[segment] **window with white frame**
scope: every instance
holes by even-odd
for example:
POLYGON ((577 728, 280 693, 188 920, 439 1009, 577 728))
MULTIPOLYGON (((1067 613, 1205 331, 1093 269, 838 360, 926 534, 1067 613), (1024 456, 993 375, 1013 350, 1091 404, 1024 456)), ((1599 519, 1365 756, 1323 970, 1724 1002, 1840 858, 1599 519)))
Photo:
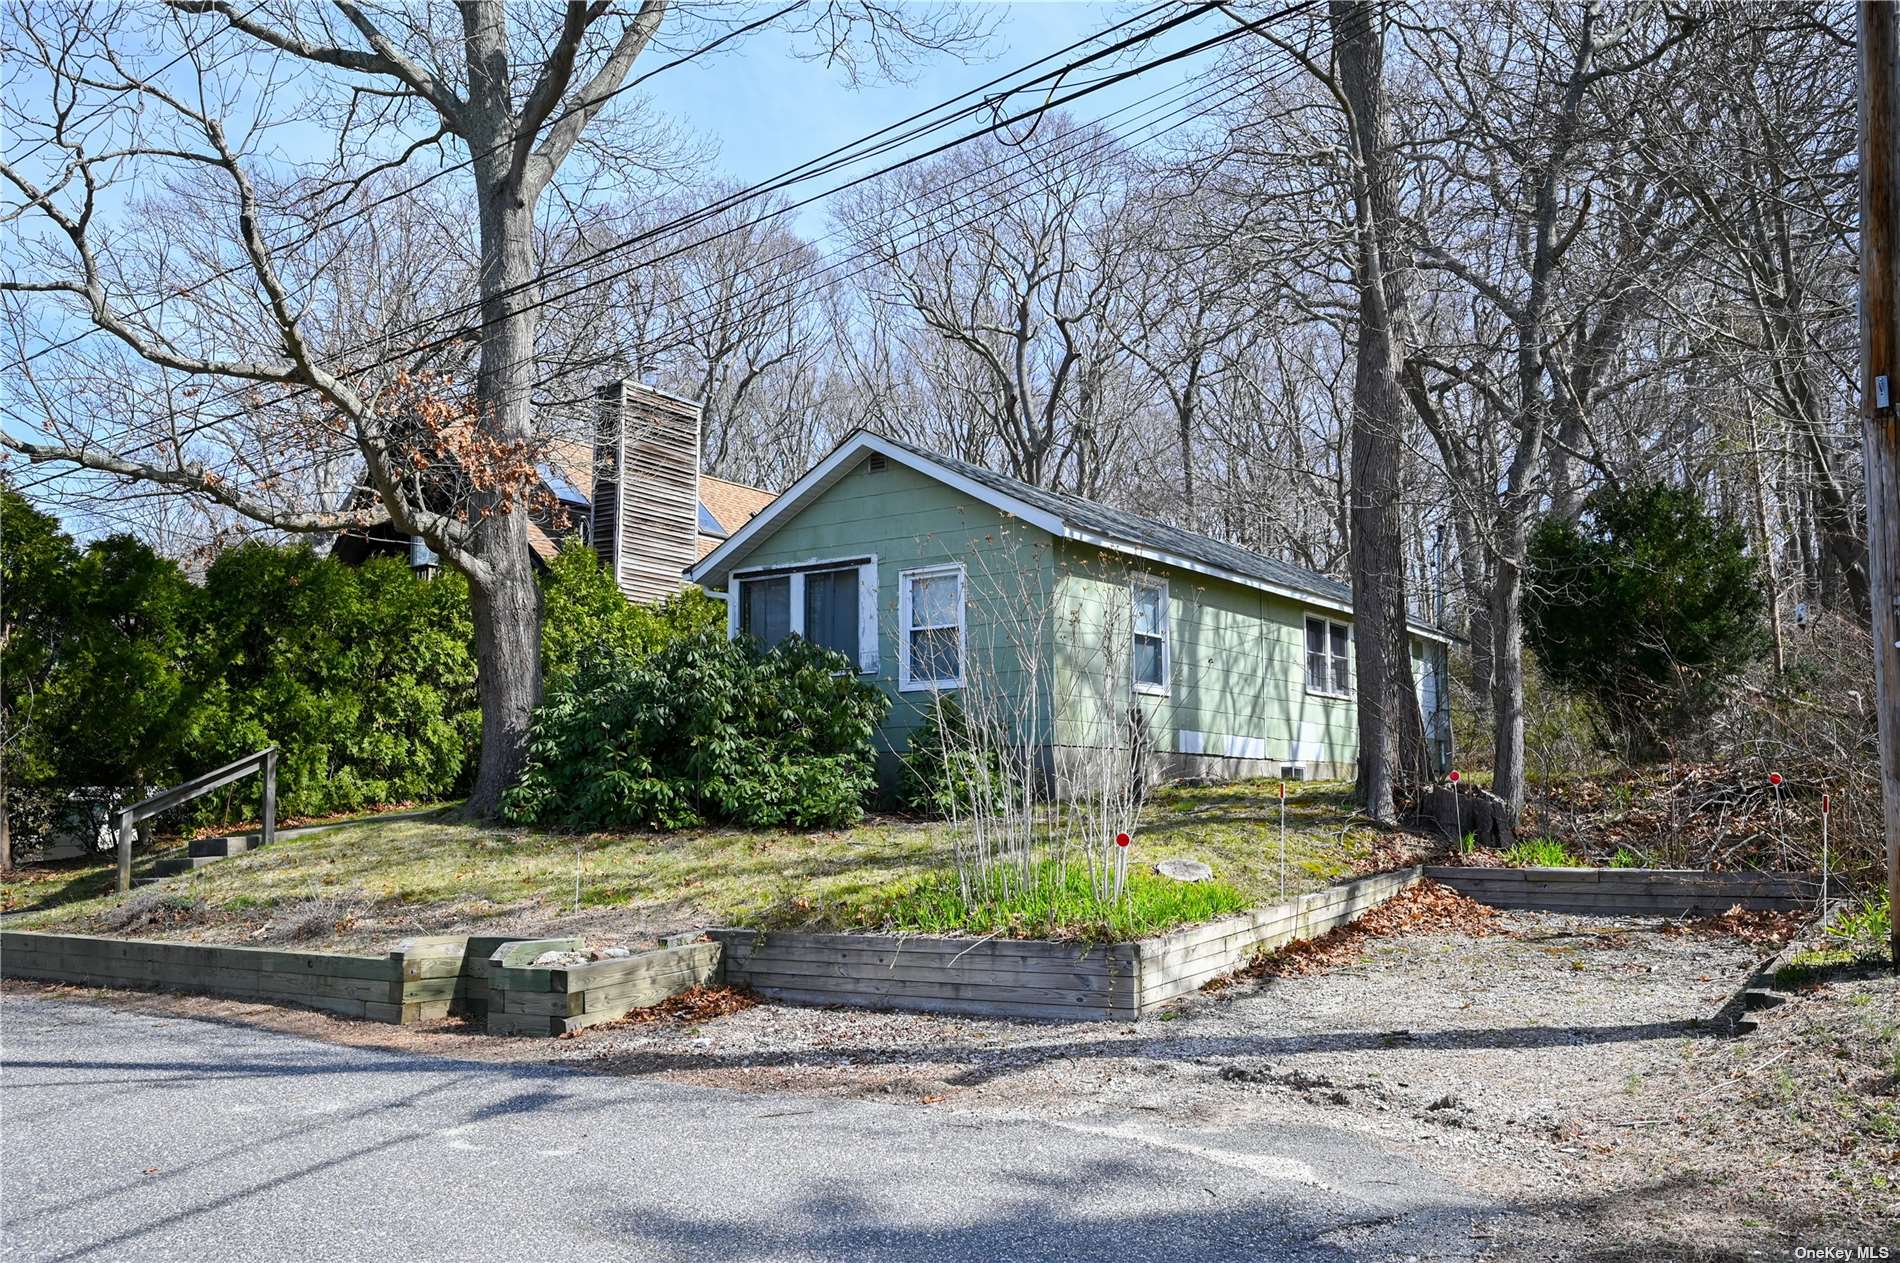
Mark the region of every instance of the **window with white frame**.
POLYGON ((946 565, 907 571, 900 576, 899 604, 900 660, 900 690, 956 688, 963 685, 964 643, 964 571, 961 565, 946 565))
POLYGON ((1170 654, 1170 627, 1168 586, 1166 580, 1145 576, 1134 576, 1130 583, 1131 611, 1131 650, 1133 683, 1138 692, 1167 693, 1169 688, 1170 654))
POLYGON ((1323 618, 1309 616, 1305 623, 1306 649, 1306 687, 1309 692, 1343 697, 1351 694, 1351 669, 1350 632, 1349 625, 1323 618))
POLYGON ((780 569, 734 576, 730 621, 731 633, 749 635, 768 648, 794 634, 816 645, 842 654, 865 673, 878 670, 876 623, 877 564, 874 558, 822 563, 790 570, 780 569))

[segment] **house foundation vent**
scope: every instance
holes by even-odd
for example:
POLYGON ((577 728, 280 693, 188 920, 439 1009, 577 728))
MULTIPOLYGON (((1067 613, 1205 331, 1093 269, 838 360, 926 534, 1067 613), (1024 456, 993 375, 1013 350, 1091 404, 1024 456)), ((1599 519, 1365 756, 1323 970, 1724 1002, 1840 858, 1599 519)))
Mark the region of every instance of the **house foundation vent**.
POLYGON ((1304 781, 1306 777, 1305 765, 1294 763, 1281 764, 1280 771, 1280 779, 1290 781, 1304 781))

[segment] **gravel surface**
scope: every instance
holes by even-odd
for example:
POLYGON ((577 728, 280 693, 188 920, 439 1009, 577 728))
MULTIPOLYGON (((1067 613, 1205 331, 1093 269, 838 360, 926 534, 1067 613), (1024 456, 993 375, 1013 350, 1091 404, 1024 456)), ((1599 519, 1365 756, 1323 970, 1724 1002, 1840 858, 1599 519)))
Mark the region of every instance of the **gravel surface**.
POLYGON ((1660 922, 1504 912, 1478 937, 1452 931, 1367 938, 1358 955, 1309 972, 1249 979, 1189 998, 1138 1025, 1035 1023, 763 1004, 705 1021, 662 1020, 600 1027, 566 1040, 486 1039, 454 1026, 411 1031, 185 996, 110 1001, 232 1018, 384 1048, 560 1066, 681 1085, 787 1096, 883 1102, 924 1115, 1040 1123, 1074 1136, 1189 1135, 1191 1147, 1236 1154, 1264 1135, 1351 1136, 1362 1145, 1369 1188, 1430 1176, 1486 1208, 1472 1227, 1474 1245, 1493 1259, 1786 1259, 1794 1248, 1900 1244, 1900 1006, 1892 975, 1848 971, 1765 1016, 1759 1032, 1737 1040, 1712 1020, 1773 949, 1722 934, 1691 932, 1660 922))
MULTIPOLYGON (((938 1108, 1042 1118, 1113 1129, 1129 1120, 1163 1120, 1238 1135, 1263 1127, 1318 1126, 1348 1130, 1519 1210, 1485 1227, 1501 1257, 1689 1258, 1782 1257, 1797 1243, 1900 1238, 1900 1154, 1870 1155, 1860 1181, 1841 1184, 1834 1159, 1811 1160, 1799 1135, 1760 1131, 1756 1117, 1713 1124, 1735 1092, 1727 1077, 1778 1051, 1777 1026, 1738 1041, 1712 1020, 1771 950, 1724 935, 1688 933, 1659 922, 1505 912, 1487 937, 1429 933, 1371 939, 1356 960, 1317 973, 1249 981, 1191 997, 1137 1026, 1025 1023, 763 1005, 699 1027, 657 1024, 608 1029, 562 1045, 561 1058, 613 1072, 748 1090, 929 1101, 938 1108)), ((1867 978, 1857 1010, 1876 1016, 1893 1005, 1892 979, 1867 978)), ((1805 1000, 1769 1016, 1789 1021, 1805 1000)))

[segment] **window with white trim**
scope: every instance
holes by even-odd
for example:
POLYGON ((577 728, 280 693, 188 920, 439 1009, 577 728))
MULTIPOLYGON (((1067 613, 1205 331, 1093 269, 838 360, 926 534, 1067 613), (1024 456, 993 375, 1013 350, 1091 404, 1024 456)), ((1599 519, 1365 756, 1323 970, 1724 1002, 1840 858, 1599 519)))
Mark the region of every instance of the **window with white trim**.
POLYGON ((1168 585, 1164 579, 1137 575, 1130 580, 1132 674, 1134 686, 1139 692, 1164 694, 1169 691, 1170 667, 1170 613, 1168 585))
POLYGON ((1305 622, 1306 654, 1306 688, 1308 692, 1343 697, 1351 695, 1351 661, 1349 625, 1323 618, 1309 616, 1305 622))
POLYGON ((768 647, 796 634, 819 646, 842 654, 862 672, 874 673, 878 668, 876 624, 877 567, 875 559, 827 562, 792 570, 778 570, 735 576, 731 633, 748 635, 768 647))
POLYGON ((899 576, 900 690, 957 688, 963 686, 964 642, 964 571, 962 565, 946 565, 906 571, 899 576))

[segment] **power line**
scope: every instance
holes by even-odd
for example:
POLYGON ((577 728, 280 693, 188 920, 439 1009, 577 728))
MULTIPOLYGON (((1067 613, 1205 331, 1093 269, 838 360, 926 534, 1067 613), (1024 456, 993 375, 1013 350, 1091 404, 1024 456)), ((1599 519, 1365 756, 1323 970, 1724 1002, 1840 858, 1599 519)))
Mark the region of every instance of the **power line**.
MULTIPOLYGON (((1158 67, 1211 48, 1248 32, 1268 22, 1311 7, 1311 0, 1306 3, 1296 4, 1258 19, 1254 23, 1228 31, 1167 55, 1115 74, 1109 75, 1058 98, 1053 96, 1038 107, 1018 112, 1006 118, 997 116, 991 124, 942 143, 926 151, 888 165, 876 171, 861 175, 842 184, 783 207, 766 215, 674 250, 658 259, 644 260, 633 267, 623 269, 606 277, 594 279, 560 294, 542 299, 532 306, 538 307, 608 283, 626 275, 642 266, 650 266, 735 231, 739 231, 803 206, 835 193, 932 157, 983 136, 994 134, 1003 128, 1030 118, 1040 118, 1043 113, 1158 67)), ((555 273, 574 270, 589 261, 626 248, 643 240, 649 240, 683 225, 689 225, 723 209, 763 196, 788 183, 796 183, 812 177, 808 175, 789 179, 783 176, 739 193, 670 223, 659 225, 639 237, 595 253, 582 259, 570 261, 555 273)), ((1032 84, 1054 77, 1058 80, 1078 66, 1147 38, 1152 38, 1156 32, 1151 31, 1123 41, 1112 48, 1032 80, 1032 84)), ((863 155, 859 154, 847 160, 820 167, 826 158, 810 160, 792 169, 793 174, 813 167, 822 170, 834 170, 843 165, 862 160, 863 155)), ((414 354, 443 345, 456 339, 451 337, 404 350, 397 356, 414 354)), ((1009 92, 987 99, 985 103, 976 108, 992 108, 993 114, 1001 114, 993 108, 1000 101, 1030 85, 1020 85, 1009 92)), ((941 130, 946 121, 954 121, 955 117, 967 116, 970 111, 966 108, 950 120, 940 120, 926 128, 919 129, 910 135, 926 134, 930 131, 941 130)), ((388 363, 397 357, 386 356, 353 371, 360 373, 388 363)), ((851 261, 851 256, 835 260, 819 273, 831 271, 851 261)), ((193 432, 199 432, 221 420, 229 420, 240 414, 234 414, 193 427, 193 432)), ((871 134, 869 140, 885 135, 903 124, 893 124, 871 134)), ((293 387, 283 402, 310 389, 306 384, 293 387)), ((834 155, 863 147, 863 140, 833 151, 834 155)), ((910 117, 916 119, 934 112, 928 109, 910 117)), ((1046 56, 1031 64, 1033 66, 1050 59, 1046 56)), ((1144 103, 1163 93, 1157 93, 1143 99, 1144 103)), ((1001 76, 990 83, 997 83, 1011 76, 1001 76)), ((1182 19, 1177 18, 1163 27, 1175 25, 1182 19)), ((951 98, 953 102, 971 94, 965 93, 956 98, 951 98)), ((1200 12, 1213 5, 1208 5, 1194 12, 1200 12)), ((1125 107, 1114 113, 1120 113, 1131 107, 1125 107)), ((874 148, 865 152, 879 152, 874 148)), ((237 393, 233 390, 227 397, 237 393)), ((1026 178, 1034 178, 1032 173, 1026 178)))
MULTIPOLYGON (((1142 121, 1124 131, 1106 129, 1105 138, 1125 143, 1142 128, 1157 128, 1141 140, 1145 143, 1214 113, 1238 94, 1221 90, 1250 75, 1248 70, 1227 71, 1212 84, 1162 90, 1092 122, 1097 127, 1108 119, 1172 92, 1176 98, 1144 112, 1142 121), (1163 126, 1156 126, 1176 113, 1185 115, 1163 126), (1183 104, 1184 97, 1197 97, 1183 104)), ((787 306, 793 293, 842 267, 873 256, 869 248, 863 248, 831 258, 818 268, 772 279, 729 295, 730 304, 756 314, 761 300, 787 306)), ((970 226, 984 216, 981 208, 972 208, 968 213, 897 249, 895 255, 910 253, 970 226)), ((1027 170, 1011 177, 1007 182, 971 190, 961 181, 955 185, 959 192, 993 201, 1041 178, 1039 171, 1027 170)), ((1056 148, 1072 152, 1092 143, 1098 137, 1081 130, 1039 144, 1048 148, 1036 154, 1038 160, 1064 157, 1056 148)), ((536 388, 585 368, 610 362, 618 357, 612 353, 571 365, 534 383, 536 388)), ((747 266, 747 272, 768 268, 816 243, 800 242, 791 248, 747 266)), ((724 285, 731 278, 722 277, 676 297, 668 303, 705 296, 724 285)), ((882 258, 824 284, 824 288, 855 278, 885 262, 882 258)), ((712 310, 708 307, 687 307, 677 318, 684 325, 712 310)), ((909 218, 915 221, 947 209, 947 202, 914 211, 909 218)), ((652 262, 686 252, 702 243, 695 242, 652 262)), ((990 165, 989 170, 1011 161, 1005 157, 990 165)), ((826 238, 842 235, 842 228, 826 234, 826 238)), ((748 221, 745 228, 765 221, 748 221)))
MULTIPOLYGON (((1246 25, 1230 29, 1154 60, 1111 75, 1079 89, 983 127, 791 203, 747 224, 764 222, 906 167, 936 156, 1011 125, 1042 114, 1156 68, 1234 40, 1268 22, 1311 7, 1315 0, 1304 0, 1246 25)), ((588 263, 660 235, 680 225, 699 221, 718 211, 753 200, 790 183, 800 183, 808 176, 792 180, 777 179, 753 187, 704 209, 563 265, 546 276, 571 272, 588 263)), ((664 261, 690 248, 696 248, 739 230, 738 226, 652 259, 647 259, 551 296, 546 295, 508 314, 520 315, 624 277, 639 269, 664 261)), ((366 373, 412 355, 437 350, 480 332, 496 322, 491 318, 383 356, 350 370, 354 374, 366 373)), ((1152 36, 1151 31, 1126 40, 1108 50, 1071 64, 1071 68, 1152 36)), ((495 297, 491 296, 443 314, 448 315, 478 307, 495 297)), ((414 323, 385 336, 393 337, 422 327, 414 323)), ((506 292, 518 292, 546 280, 545 276, 506 292)), ((1194 16, 1218 6, 1211 1, 1192 11, 1194 16)), ((1176 18, 1156 29, 1166 29, 1186 19, 1176 18)), ((298 393, 312 388, 306 385, 295 388, 298 393)), ((1050 77, 1046 74, 1031 83, 1050 77)), ((349 353, 338 352, 327 358, 349 353)))
MULTIPOLYGON (((637 87, 665 71, 690 62, 737 37, 762 27, 808 4, 811 0, 796 0, 777 11, 733 29, 706 44, 662 64, 617 87, 594 102, 576 102, 543 122, 542 128, 554 126, 582 110, 598 110, 617 97, 637 87)), ((504 141, 448 166, 441 167, 416 182, 373 199, 328 222, 320 222, 304 231, 303 242, 313 241, 319 232, 345 224, 390 202, 411 195, 444 176, 472 167, 476 162, 510 147, 514 141, 504 141)), ((19 362, 24 365, 101 331, 94 325, 73 337, 30 354, 19 362)), ((200 287, 250 270, 249 265, 233 265, 214 272, 199 283, 200 287)), ((154 77, 170 69, 196 50, 191 48, 151 73, 154 77)), ((137 309, 132 314, 141 318, 163 304, 164 298, 137 309)), ((13 161, 22 161, 52 142, 50 138, 37 143, 33 150, 13 161)), ((278 251, 293 243, 287 240, 266 245, 267 251, 278 251)), ((247 19, 264 7, 261 2, 239 18, 247 19)), ((87 122, 108 107, 103 103, 87 116, 87 122)), ((319 220, 337 205, 318 211, 319 220)))
MULTIPOLYGON (((1060 80, 1075 69, 1154 37, 1218 6, 1211 0, 1151 28, 1137 32, 1105 48, 1034 77, 1002 94, 991 94, 941 120, 893 139, 890 133, 995 86, 1057 57, 1122 29, 1168 6, 1162 5, 1043 56, 1022 67, 952 96, 948 101, 913 114, 795 166, 763 182, 734 192, 686 215, 566 264, 548 276, 578 269, 588 263, 785 187, 863 160, 865 156, 886 150, 892 143, 937 130, 1040 82, 1060 80), (874 141, 878 142, 862 154, 851 153, 874 141)), ((931 156, 1029 117, 1113 85, 1140 73, 1222 43, 1248 31, 1251 27, 1230 30, 1166 57, 1099 80, 1064 97, 1004 119, 839 186, 783 208, 784 214, 831 194, 931 156)), ((434 340, 386 354, 348 371, 357 376, 406 357, 441 348, 489 326, 489 320, 434 340)), ((535 302, 529 311, 619 277, 623 272, 535 302)), ((248 383, 224 389, 222 399, 231 400, 243 391, 280 383, 248 383)), ((379 342, 386 345, 390 339, 427 326, 416 322, 383 335, 379 342)), ((438 314, 435 320, 473 310, 487 300, 477 300, 438 314)), ((1305 0, 1280 13, 1261 18, 1256 25, 1311 6, 1314 0, 1305 0)), ((371 349, 374 344, 362 344, 321 357, 330 362, 356 351, 371 349)), ((292 386, 285 399, 314 389, 308 383, 292 386)), ((233 418, 226 416, 209 424, 233 418)), ((540 284, 545 276, 529 284, 540 284)))

